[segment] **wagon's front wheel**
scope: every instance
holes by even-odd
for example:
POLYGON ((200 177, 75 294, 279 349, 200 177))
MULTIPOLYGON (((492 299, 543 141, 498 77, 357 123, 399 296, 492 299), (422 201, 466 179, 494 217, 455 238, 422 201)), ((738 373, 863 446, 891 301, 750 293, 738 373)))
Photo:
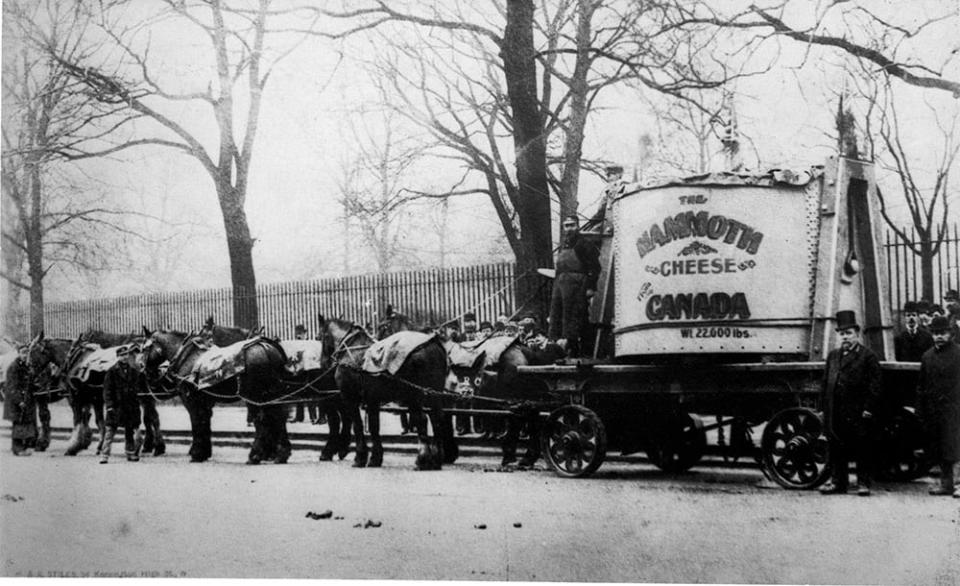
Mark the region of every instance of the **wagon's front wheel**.
POLYGON ((797 407, 784 410, 776 414, 768 423, 763 433, 761 444, 763 467, 768 476, 785 488, 798 489, 816 488, 829 477, 830 465, 828 443, 823 422, 818 413, 810 409, 797 407))
POLYGON ((578 405, 567 405, 557 409, 549 415, 541 436, 542 450, 546 460, 555 473, 561 476, 575 478, 588 476, 597 470, 605 458, 607 442, 605 429, 600 419, 593 411, 578 405))

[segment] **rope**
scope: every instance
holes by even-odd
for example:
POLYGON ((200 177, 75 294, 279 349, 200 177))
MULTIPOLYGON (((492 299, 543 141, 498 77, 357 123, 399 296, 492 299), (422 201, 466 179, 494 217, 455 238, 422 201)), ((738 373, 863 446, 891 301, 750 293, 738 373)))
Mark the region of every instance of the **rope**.
MULTIPOLYGON (((444 324, 454 321, 460 321, 466 313, 476 312, 479 308, 492 298, 498 296, 510 287, 515 285, 523 279, 536 273, 531 270, 527 270, 526 272, 516 277, 510 282, 481 300, 477 303, 469 308, 458 314, 454 317, 442 322, 444 324)), ((508 317, 511 319, 515 318, 535 295, 530 295, 520 306, 515 312, 508 317)), ((541 284, 537 294, 541 291, 544 285, 541 284)))

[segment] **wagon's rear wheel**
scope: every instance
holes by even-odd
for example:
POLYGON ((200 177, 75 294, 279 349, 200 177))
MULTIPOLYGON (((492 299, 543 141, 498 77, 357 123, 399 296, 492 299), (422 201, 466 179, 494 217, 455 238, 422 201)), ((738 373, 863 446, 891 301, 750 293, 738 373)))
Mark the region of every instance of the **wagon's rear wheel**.
POLYGON ((807 408, 796 407, 784 410, 776 414, 767 424, 761 440, 762 464, 767 475, 783 487, 794 489, 807 489, 817 487, 829 477, 830 469, 828 443, 822 419, 816 412, 807 408))
POLYGON ((881 432, 880 462, 878 471, 881 478, 898 481, 910 481, 924 476, 930 468, 930 462, 925 453, 926 443, 923 428, 918 416, 910 409, 902 407, 887 421, 881 432))
POLYGON ((557 409, 549 415, 541 436, 542 451, 547 462, 558 475, 572 478, 588 476, 597 470, 605 458, 607 442, 605 429, 600 419, 593 411, 578 405, 567 405, 557 409))
POLYGON ((706 446, 706 433, 703 428, 702 420, 695 415, 684 413, 671 419, 657 436, 650 438, 650 443, 646 450, 648 457, 657 467, 667 472, 682 472, 688 470, 701 460, 706 446))

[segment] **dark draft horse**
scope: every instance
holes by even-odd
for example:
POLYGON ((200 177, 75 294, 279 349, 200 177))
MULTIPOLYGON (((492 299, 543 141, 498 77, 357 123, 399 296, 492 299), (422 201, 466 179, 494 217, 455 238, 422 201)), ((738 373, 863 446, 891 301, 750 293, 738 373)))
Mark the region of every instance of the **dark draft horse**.
MULTIPOLYGON (((34 448, 42 453, 50 446, 50 417, 49 404, 65 397, 69 398, 69 393, 64 384, 62 375, 69 351, 75 340, 60 338, 46 338, 42 332, 28 344, 28 362, 31 376, 35 385, 35 399, 37 404, 40 424, 38 435, 34 448)), ((89 409, 80 419, 88 420, 90 416, 89 409)), ((85 438, 88 446, 91 440, 89 433, 85 438)))
MULTIPOLYGON (((74 430, 69 441, 65 455, 72 456, 89 446, 89 419, 92 410, 99 431, 98 454, 102 449, 106 431, 104 423, 103 400, 103 384, 106 372, 94 371, 83 375, 82 371, 85 359, 98 347, 106 349, 129 344, 141 345, 142 339, 137 333, 121 334, 108 333, 100 330, 92 329, 80 335, 70 348, 63 370, 64 385, 68 390, 74 417, 74 430)), ((143 388, 138 393, 138 399, 142 412, 142 419, 145 425, 144 450, 161 456, 165 452, 165 443, 162 438, 159 418, 154 397, 143 388)))
POLYGON ((521 430, 525 428, 529 438, 525 454, 519 463, 521 467, 530 467, 540 458, 540 421, 538 403, 549 402, 551 398, 545 389, 531 388, 529 380, 524 380, 517 371, 519 366, 551 364, 565 355, 563 349, 552 343, 541 349, 531 348, 517 341, 511 342, 493 337, 481 343, 475 350, 484 353, 484 345, 508 344, 494 364, 485 368, 485 360, 482 355, 469 367, 452 366, 453 372, 461 382, 470 385, 482 407, 485 398, 499 405, 506 403, 513 416, 506 419, 506 430, 501 442, 502 458, 501 465, 505 466, 517 462, 516 454, 521 430))
MULTIPOLYGON (((282 464, 289 457, 291 449, 287 427, 287 405, 276 402, 279 398, 317 398, 314 388, 335 389, 334 369, 325 364, 323 368, 326 372, 305 372, 299 377, 290 375, 284 371, 276 384, 260 388, 264 395, 263 399, 247 406, 251 411, 257 437, 248 464, 256 464, 263 460, 274 460, 282 464), (301 390, 293 395, 289 393, 290 386, 300 386, 301 390)), ((349 452, 350 444, 349 425, 344 417, 340 395, 322 397, 318 402, 319 410, 326 416, 329 434, 319 457, 319 461, 330 461, 336 454, 342 461, 349 452)), ((215 345, 224 346, 233 343, 243 336, 248 337, 262 332, 216 325, 210 316, 200 333, 209 338, 215 345)))
MULTIPOLYGON (((263 404, 275 396, 286 358, 279 344, 250 330, 213 325, 209 320, 200 333, 181 337, 182 333, 165 331, 151 332, 150 342, 145 359, 148 371, 153 373, 162 360, 170 360, 164 376, 167 380, 162 383, 165 389, 175 391, 181 399, 191 420, 192 441, 189 452, 191 462, 204 462, 212 456, 212 442, 211 421, 214 404, 246 400, 255 404, 263 404), (201 389, 194 377, 194 369, 203 355, 215 346, 225 347, 245 340, 250 341, 238 350, 244 367, 242 371, 201 389)), ((256 435, 249 457, 248 463, 259 463, 263 458, 267 445, 277 443, 276 459, 277 463, 285 463, 290 456, 289 437, 271 438, 268 433, 270 418, 277 418, 272 408, 264 408, 255 421, 256 435)), ((285 413, 280 409, 284 422, 285 413)))
POLYGON ((356 452, 354 467, 377 467, 382 465, 383 449, 380 433, 380 405, 393 401, 407 407, 412 423, 417 431, 420 444, 417 460, 417 469, 439 469, 443 463, 452 463, 457 459, 458 453, 451 426, 447 424, 443 411, 443 387, 447 372, 446 352, 438 340, 433 340, 412 352, 395 376, 366 373, 362 368, 365 352, 375 341, 362 327, 351 322, 339 319, 326 319, 321 315, 319 319, 324 352, 336 362, 335 379, 342 396, 344 412, 352 423, 356 452), (368 451, 360 410, 363 405, 368 415, 372 446, 368 451), (428 438, 424 410, 425 406, 429 409, 434 438, 428 438))
MULTIPOLYGON (((481 353, 485 350, 483 341, 476 348, 478 360, 470 367, 450 367, 458 380, 468 385, 482 407, 507 408, 501 406, 506 402, 514 416, 506 418, 506 430, 501 439, 502 467, 517 462, 517 452, 521 431, 525 429, 528 435, 525 454, 520 461, 520 467, 530 467, 540 458, 540 419, 535 403, 552 399, 544 390, 531 389, 527 381, 522 380, 518 372, 520 366, 552 364, 566 354, 557 344, 548 344, 543 348, 533 348, 518 342, 510 344, 500 355, 495 364, 485 369, 481 353), (483 398, 492 399, 484 406, 483 398)), ((424 329, 416 327, 404 314, 394 311, 392 305, 388 305, 383 318, 377 325, 377 334, 380 339, 400 331, 424 329)))

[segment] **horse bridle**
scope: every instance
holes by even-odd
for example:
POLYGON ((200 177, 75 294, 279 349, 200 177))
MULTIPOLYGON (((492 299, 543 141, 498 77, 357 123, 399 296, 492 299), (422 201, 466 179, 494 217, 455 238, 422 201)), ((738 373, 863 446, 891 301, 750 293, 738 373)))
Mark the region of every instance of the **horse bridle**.
POLYGON ((360 349, 365 350, 371 346, 371 344, 352 346, 348 345, 351 340, 361 333, 366 333, 366 331, 358 325, 354 324, 347 333, 340 341, 332 352, 331 357, 335 363, 343 363, 341 359, 346 353, 351 359, 355 358, 351 351, 360 349))

